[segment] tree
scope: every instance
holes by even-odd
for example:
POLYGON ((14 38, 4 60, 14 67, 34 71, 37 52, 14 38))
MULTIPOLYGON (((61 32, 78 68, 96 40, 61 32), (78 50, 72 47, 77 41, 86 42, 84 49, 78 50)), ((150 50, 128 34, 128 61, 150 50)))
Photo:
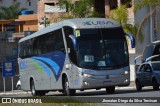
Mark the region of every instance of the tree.
POLYGON ((99 14, 93 10, 93 5, 95 0, 81 0, 77 1, 74 3, 73 4, 72 0, 59 0, 60 5, 61 7, 65 5, 67 11, 69 15, 69 19, 70 17, 74 18, 78 18, 93 17, 100 16, 100 14, 99 14))
POLYGON ((160 12, 160 0, 142 0, 138 1, 135 5, 134 10, 134 12, 138 12, 136 11, 143 8, 152 8, 152 9, 149 13, 145 15, 138 27, 138 30, 136 36, 139 36, 141 31, 141 29, 142 31, 146 22, 150 17, 154 15, 155 12, 160 12))
POLYGON ((3 6, 1 7, 0 8, 0 19, 7 19, 5 20, 12 19, 17 19, 19 14, 20 14, 21 11, 26 10, 26 8, 20 8, 20 4, 21 3, 17 2, 12 5, 8 7, 3 6))
POLYGON ((129 24, 127 23, 128 19, 128 11, 126 6, 124 5, 122 5, 116 9, 112 10, 110 13, 109 18, 113 19, 119 22, 122 26, 125 32, 127 32, 133 34, 134 36, 137 34, 135 33, 137 29, 136 26, 132 25, 133 24, 129 24))

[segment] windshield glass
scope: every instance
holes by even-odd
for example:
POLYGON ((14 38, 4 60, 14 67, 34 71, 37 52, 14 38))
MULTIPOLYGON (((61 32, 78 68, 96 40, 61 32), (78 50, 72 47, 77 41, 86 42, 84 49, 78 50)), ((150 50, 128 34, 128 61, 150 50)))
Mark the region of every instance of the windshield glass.
POLYGON ((96 69, 111 69, 118 68, 126 66, 128 66, 129 62, 128 55, 128 50, 126 41, 122 28, 115 28, 113 29, 81 29, 80 32, 79 36, 77 37, 78 45, 78 60, 79 66, 83 68, 96 69))

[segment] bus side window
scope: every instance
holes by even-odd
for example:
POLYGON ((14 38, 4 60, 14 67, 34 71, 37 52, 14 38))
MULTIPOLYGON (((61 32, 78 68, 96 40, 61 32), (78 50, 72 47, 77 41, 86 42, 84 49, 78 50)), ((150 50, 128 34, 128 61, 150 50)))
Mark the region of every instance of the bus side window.
POLYGON ((34 37, 33 46, 33 55, 35 56, 41 54, 40 52, 39 54, 40 51, 38 43, 39 44, 38 40, 39 41, 37 37, 35 39, 34 37))
POLYGON ((56 39, 55 48, 55 49, 64 53, 65 53, 64 44, 62 32, 62 29, 59 29, 54 32, 56 36, 55 41, 56 39))
POLYGON ((47 51, 48 53, 51 52, 55 51, 55 42, 56 40, 55 39, 54 32, 49 32, 46 36, 46 41, 47 51))
POLYGON ((19 46, 20 50, 19 48, 20 51, 19 56, 20 58, 24 58, 25 53, 24 55, 25 49, 24 51, 25 46, 25 42, 21 42, 23 43, 20 43, 20 48, 19 46))
POLYGON ((69 37, 69 35, 73 35, 74 33, 73 32, 73 28, 66 26, 62 28, 64 29, 64 31, 67 44, 67 48, 70 48, 69 57, 72 63, 73 62, 75 64, 77 64, 77 58, 76 51, 74 49, 72 41, 69 37))

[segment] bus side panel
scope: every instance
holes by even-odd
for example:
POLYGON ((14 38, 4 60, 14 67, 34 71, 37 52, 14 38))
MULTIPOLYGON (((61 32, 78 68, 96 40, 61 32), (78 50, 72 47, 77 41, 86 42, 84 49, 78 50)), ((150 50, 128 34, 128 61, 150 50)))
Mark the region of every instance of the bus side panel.
POLYGON ((24 90, 30 90, 30 80, 33 79, 36 89, 37 90, 51 89, 50 88, 50 77, 46 77, 46 73, 44 72, 44 68, 43 68, 37 63, 39 63, 41 62, 37 62, 35 59, 31 58, 26 59, 20 60, 19 65, 20 69, 19 67, 20 71, 20 78, 23 91, 24 90), (46 83, 47 82, 49 83, 46 83))
POLYGON ((30 78, 32 77, 34 81, 34 83, 36 84, 36 88, 39 84, 40 83, 37 84, 38 81, 39 83, 41 79, 41 73, 38 71, 41 69, 38 69, 32 59, 23 59, 19 61, 20 77, 22 88, 24 90, 30 90, 30 78))
POLYGON ((41 70, 39 71, 42 71, 41 75, 42 79, 41 77, 41 81, 38 85, 37 83, 37 89, 40 90, 55 90, 60 88, 61 86, 56 85, 59 83, 58 81, 60 78, 64 64, 65 58, 65 54, 63 52, 59 51, 54 51, 56 52, 53 52, 42 55, 32 57, 32 59, 34 59, 39 66, 41 70))
POLYGON ((61 70, 62 69, 59 74, 60 75, 57 79, 56 82, 51 82, 51 89, 62 90, 63 89, 62 84, 62 74, 64 73, 69 74, 67 73, 66 72, 66 64, 69 63, 68 55, 67 57, 66 54, 64 58, 66 58, 62 60, 64 61, 60 61, 64 64, 61 66, 61 70))

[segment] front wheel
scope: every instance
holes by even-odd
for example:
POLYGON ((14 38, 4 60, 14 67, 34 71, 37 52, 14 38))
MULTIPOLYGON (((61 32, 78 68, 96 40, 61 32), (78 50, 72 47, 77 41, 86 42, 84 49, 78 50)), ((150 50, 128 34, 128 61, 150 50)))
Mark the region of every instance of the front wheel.
POLYGON ((21 90, 21 85, 18 85, 17 88, 17 90, 21 90))
POLYGON ((158 90, 159 88, 159 86, 156 79, 154 79, 153 82, 153 88, 154 90, 158 90))
POLYGON ((137 91, 141 91, 142 89, 142 87, 139 81, 137 79, 136 81, 136 87, 137 91))
POLYGON ((115 91, 115 86, 111 86, 113 87, 108 87, 106 88, 106 92, 109 94, 113 94, 115 91))
POLYGON ((67 96, 71 96, 75 95, 76 90, 72 89, 69 88, 69 83, 67 78, 65 78, 63 84, 63 94, 67 96))
POLYGON ((35 89, 35 85, 33 79, 31 82, 31 93, 33 96, 37 96, 38 93, 35 89))

